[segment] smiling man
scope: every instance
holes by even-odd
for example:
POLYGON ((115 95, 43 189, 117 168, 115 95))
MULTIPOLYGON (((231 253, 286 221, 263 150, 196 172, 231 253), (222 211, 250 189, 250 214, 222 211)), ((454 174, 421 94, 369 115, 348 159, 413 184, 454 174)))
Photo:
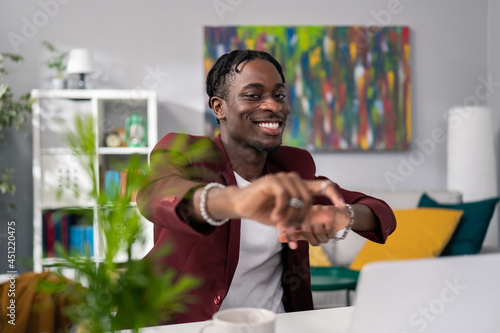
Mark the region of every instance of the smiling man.
MULTIPOLYGON (((270 61, 259 59, 247 62, 238 67, 238 76, 229 77, 227 84, 230 90, 219 94, 222 96, 211 96, 210 103, 215 115, 220 123, 222 141, 229 155, 237 160, 242 159, 237 152, 243 147, 258 156, 265 156, 267 152, 277 151, 280 145, 286 120, 291 110, 286 101, 286 91, 284 80, 270 61)), ((262 163, 266 160, 261 158, 256 177, 262 176, 262 163)), ((243 167, 244 172, 248 172, 248 167, 243 167)))
POLYGON ((286 97, 285 79, 280 65, 269 53, 249 50, 237 50, 220 57, 208 74, 206 83, 209 104, 220 124, 220 135, 213 139, 176 133, 167 134, 157 145, 151 154, 150 167, 145 185, 140 189, 137 200, 141 213, 155 224, 154 231, 155 246, 148 256, 153 257, 165 243, 172 243, 173 254, 155 259, 160 267, 173 267, 180 274, 192 274, 201 278, 204 285, 192 292, 196 302, 188 306, 188 311, 175 316, 176 323, 210 319, 213 314, 221 309, 237 307, 258 307, 283 312, 313 309, 309 275, 308 243, 318 245, 336 237, 340 230, 341 240, 350 229, 373 241, 383 243, 397 225, 391 209, 382 201, 364 194, 343 189, 326 178, 315 176, 315 165, 311 155, 305 150, 280 145, 290 109, 286 97))

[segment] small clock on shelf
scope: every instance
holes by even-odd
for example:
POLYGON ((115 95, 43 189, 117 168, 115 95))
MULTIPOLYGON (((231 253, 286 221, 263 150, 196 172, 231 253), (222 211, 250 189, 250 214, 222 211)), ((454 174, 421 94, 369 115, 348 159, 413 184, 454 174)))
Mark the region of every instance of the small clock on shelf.
POLYGON ((105 145, 108 147, 126 147, 125 138, 125 130, 123 129, 116 129, 108 133, 105 137, 105 145))

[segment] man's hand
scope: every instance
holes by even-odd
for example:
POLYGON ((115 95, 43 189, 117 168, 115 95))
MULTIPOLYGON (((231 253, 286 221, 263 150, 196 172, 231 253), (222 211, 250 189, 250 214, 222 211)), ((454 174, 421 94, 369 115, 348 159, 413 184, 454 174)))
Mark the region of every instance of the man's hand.
POLYGON ((285 228, 294 228, 300 226, 305 219, 312 204, 313 200, 313 195, 307 183, 299 177, 298 173, 292 172, 290 173, 280 173, 259 178, 251 184, 234 195, 231 199, 233 210, 236 216, 252 219, 268 225, 279 225, 285 228), (295 205, 291 204, 292 198, 295 205))
MULTIPOLYGON (((323 195, 330 199, 333 206, 322 206, 318 205, 312 206, 307 215, 305 220, 302 221, 301 228, 297 228, 293 229, 279 225, 277 228, 280 233, 278 240, 282 242, 288 242, 290 249, 297 249, 297 241, 302 240, 306 240, 315 246, 320 244, 317 242, 327 241, 335 236, 335 232, 342 229, 343 227, 339 229, 338 224, 339 219, 338 208, 334 206, 344 207, 344 200, 334 183, 328 180, 316 180, 314 181, 305 181, 310 192, 316 196, 323 195)), ((348 221, 346 225, 350 222, 348 221)))
MULTIPOLYGON (((210 192, 211 196, 208 202, 208 213, 217 220, 228 217, 235 218, 248 218, 267 225, 273 225, 289 244, 290 248, 296 249, 298 240, 305 239, 314 244, 325 242, 334 236, 336 231, 341 229, 345 219, 341 219, 344 201, 336 186, 328 180, 319 180, 309 181, 301 179, 296 172, 272 174, 259 178, 243 189, 232 186, 222 189, 215 189, 210 192), (328 197, 333 204, 342 207, 326 206, 313 206, 313 197, 322 195, 328 197)), ((199 203, 199 195, 195 201, 199 203)), ((348 217, 346 226, 349 221, 348 217)))
POLYGON ((335 232, 344 228, 349 222, 349 216, 345 214, 343 205, 344 201, 340 193, 331 181, 324 180, 306 181, 301 179, 297 173, 279 173, 275 175, 270 175, 259 179, 244 189, 237 195, 233 197, 234 209, 238 216, 249 218, 270 225, 275 225, 283 240, 289 243, 289 247, 293 249, 297 248, 297 241, 304 239, 317 246, 322 242, 326 242, 335 236, 335 232), (340 206, 312 206, 313 196, 326 195, 333 204, 340 206), (302 203, 301 207, 291 205, 291 199, 302 203))
MULTIPOLYGON (((306 219, 299 230, 298 228, 289 233, 281 233, 278 237, 278 241, 285 243, 296 242, 300 240, 305 240, 316 247, 321 243, 326 243, 330 239, 334 238, 336 232, 343 229, 349 225, 351 216, 348 208, 343 205, 330 206, 318 205, 312 206, 306 219)), ((351 206, 354 211, 355 220, 352 229, 358 231, 371 231, 376 230, 377 226, 376 222, 376 218, 372 210, 367 206, 363 204, 354 204, 351 206)))
POLYGON ((311 245, 316 246, 326 242, 335 237, 336 233, 337 232, 347 227, 350 221, 350 214, 346 206, 335 206, 315 205, 312 206, 306 219, 300 229, 296 229, 289 233, 282 232, 278 237, 279 242, 295 242, 301 240, 307 240, 311 245))

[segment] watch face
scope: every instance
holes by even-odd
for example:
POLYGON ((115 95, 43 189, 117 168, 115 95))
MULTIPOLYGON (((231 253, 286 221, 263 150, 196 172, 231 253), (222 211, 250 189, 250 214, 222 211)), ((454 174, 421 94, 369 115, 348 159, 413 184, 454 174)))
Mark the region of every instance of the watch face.
POLYGON ((105 140, 106 146, 111 147, 120 147, 122 142, 120 135, 116 132, 112 132, 107 135, 105 140))

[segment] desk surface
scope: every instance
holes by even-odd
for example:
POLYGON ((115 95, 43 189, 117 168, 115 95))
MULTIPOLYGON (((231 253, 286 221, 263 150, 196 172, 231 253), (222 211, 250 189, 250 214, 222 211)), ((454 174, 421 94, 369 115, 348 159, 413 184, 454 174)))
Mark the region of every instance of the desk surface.
MULTIPOLYGON (((276 333, 302 333, 306 332, 323 333, 347 333, 352 313, 353 307, 342 307, 340 308, 332 308, 317 310, 289 313, 285 313, 277 315, 276 333)), ((207 322, 193 322, 195 323, 178 324, 144 328, 141 332, 144 333, 163 332, 176 333, 195 333, 207 322)), ((208 333, 213 332, 213 329, 209 328, 205 331, 208 333)))

